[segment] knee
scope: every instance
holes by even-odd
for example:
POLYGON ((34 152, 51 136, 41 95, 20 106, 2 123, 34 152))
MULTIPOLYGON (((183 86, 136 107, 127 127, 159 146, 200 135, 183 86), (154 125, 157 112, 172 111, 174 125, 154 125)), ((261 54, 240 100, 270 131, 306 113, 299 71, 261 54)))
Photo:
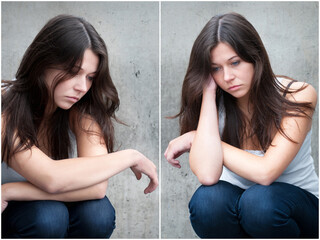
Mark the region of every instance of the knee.
POLYGON ((237 202, 242 190, 228 183, 220 180, 217 184, 210 186, 202 186, 197 189, 189 203, 190 219, 193 228, 199 237, 204 238, 220 237, 226 234, 222 231, 228 223, 231 217, 237 214, 235 212, 237 202))
POLYGON ((276 202, 274 200, 274 194, 271 187, 269 186, 258 185, 254 185, 245 191, 242 195, 239 201, 239 212, 243 222, 249 222, 253 224, 258 224, 263 222, 265 223, 271 216, 272 218, 273 213, 276 208, 275 207, 276 202))
POLYGON ((100 229, 100 233, 98 235, 103 237, 105 238, 109 238, 112 234, 115 228, 115 220, 116 216, 114 207, 113 206, 108 199, 109 198, 105 198, 104 200, 103 198, 103 203, 104 207, 101 208, 102 212, 99 213, 101 214, 96 214, 96 220, 94 228, 96 228, 95 232, 97 233, 99 230, 97 229, 100 229))
POLYGON ((200 217, 207 215, 211 215, 217 213, 223 209, 227 205, 226 203, 236 195, 235 190, 232 185, 228 183, 220 180, 217 184, 209 186, 203 186, 205 185, 200 186, 194 194, 189 203, 190 215, 194 214, 200 217))
POLYGON ((45 238, 62 238, 66 236, 69 222, 69 218, 68 211, 66 207, 63 203, 59 202, 51 201, 38 201, 38 203, 33 205, 28 217, 28 222, 24 229, 19 233, 20 237, 45 238))
POLYGON ((79 208, 77 212, 79 223, 78 227, 78 231, 83 232, 80 234, 82 237, 93 238, 109 238, 115 228, 115 210, 110 202, 107 197, 102 199, 83 202, 83 205, 79 208))
POLYGON ((241 217, 245 218, 246 221, 251 221, 256 223, 265 222, 271 219, 274 215, 279 206, 279 202, 277 198, 277 186, 272 184, 268 186, 260 185, 255 185, 246 190, 242 195, 239 201, 239 212, 241 217))
POLYGON ((217 222, 219 218, 226 215, 230 211, 226 208, 230 207, 227 203, 234 197, 234 192, 231 184, 220 180, 217 184, 209 186, 203 186, 205 185, 200 186, 194 194, 190 201, 189 205, 190 217, 191 222, 194 223, 206 224, 210 222, 211 226, 214 225, 214 222, 217 222), (212 221, 208 221, 209 218, 212 221))
POLYGON ((221 200, 218 195, 219 190, 219 183, 215 185, 207 186, 203 185, 199 187, 193 195, 189 203, 189 208, 191 220, 193 220, 197 218, 204 219, 208 215, 212 215, 215 210, 215 209, 219 209, 219 205, 221 204, 221 200))
MULTIPOLYGON (((281 231, 281 226, 289 225, 292 226, 292 229, 298 229, 294 227, 297 225, 290 217, 290 208, 278 197, 280 193, 281 189, 281 184, 275 183, 268 186, 259 185, 255 185, 246 190, 242 195, 239 201, 238 210, 239 214, 240 222, 243 228, 252 236, 257 236, 261 234, 265 237, 267 237, 266 233, 267 234, 276 233, 278 230, 281 231)), ((299 231, 292 230, 291 234, 295 235, 299 235, 299 231)))

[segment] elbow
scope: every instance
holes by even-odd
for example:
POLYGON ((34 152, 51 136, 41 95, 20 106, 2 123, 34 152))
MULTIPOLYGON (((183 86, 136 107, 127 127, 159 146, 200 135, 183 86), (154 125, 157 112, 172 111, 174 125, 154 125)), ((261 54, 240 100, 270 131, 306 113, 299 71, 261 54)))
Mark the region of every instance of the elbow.
POLYGON ((102 199, 106 196, 106 192, 108 183, 106 180, 105 182, 103 182, 99 184, 96 185, 95 193, 96 195, 96 199, 102 199))
POLYGON ((201 184, 206 186, 210 186, 215 184, 218 183, 219 179, 219 177, 217 177, 210 175, 205 176, 201 175, 202 176, 197 176, 198 179, 201 184))
POLYGON ((39 187, 44 191, 51 194, 56 194, 61 193, 65 191, 65 186, 67 186, 67 185, 61 176, 58 175, 50 172, 49 172, 42 178, 42 182, 37 186, 39 187))
POLYGON ((258 178, 257 183, 261 185, 268 186, 272 184, 278 177, 278 175, 272 170, 270 170, 264 169, 259 176, 259 180, 258 178))
POLYGON ((50 194, 57 194, 61 192, 58 188, 57 186, 56 186, 52 183, 46 183, 48 184, 44 184, 42 188, 42 190, 50 194))
POLYGON ((274 181, 272 181, 269 179, 260 179, 258 183, 257 181, 257 183, 264 186, 268 186, 272 184, 274 181))
POLYGON ((63 192, 63 188, 62 188, 58 178, 54 177, 50 176, 52 177, 48 177, 48 179, 43 183, 42 190, 43 190, 48 193, 53 194, 57 194, 63 192))
POLYGON ((194 173, 197 177, 199 182, 203 185, 208 186, 216 184, 219 180, 222 172, 222 168, 219 172, 219 170, 216 171, 212 170, 211 171, 207 169, 201 169, 201 172, 198 168, 198 171, 194 171, 194 173))
POLYGON ((190 166, 192 171, 196 177, 197 177, 199 182, 203 185, 208 186, 216 184, 219 180, 221 176, 222 172, 222 165, 207 166, 203 166, 195 165, 190 162, 190 166))

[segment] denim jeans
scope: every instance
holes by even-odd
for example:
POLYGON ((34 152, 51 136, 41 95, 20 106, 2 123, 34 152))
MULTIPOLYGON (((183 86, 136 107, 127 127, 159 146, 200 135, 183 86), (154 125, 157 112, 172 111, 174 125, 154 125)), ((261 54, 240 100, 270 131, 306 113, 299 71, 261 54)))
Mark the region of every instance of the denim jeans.
POLYGON ((245 190, 224 181, 220 181, 216 184, 211 186, 200 186, 194 194, 189 204, 190 220, 193 228, 197 235, 202 238, 247 238, 251 237, 256 238, 318 238, 318 198, 312 194, 298 187, 284 183, 276 182, 268 186, 259 185, 255 185, 245 190))
POLYGON ((5 238, 109 238, 111 235, 115 227, 115 210, 106 196, 105 198, 97 200, 82 201, 69 203, 54 201, 11 201, 8 206, 2 214, 2 237, 5 238))

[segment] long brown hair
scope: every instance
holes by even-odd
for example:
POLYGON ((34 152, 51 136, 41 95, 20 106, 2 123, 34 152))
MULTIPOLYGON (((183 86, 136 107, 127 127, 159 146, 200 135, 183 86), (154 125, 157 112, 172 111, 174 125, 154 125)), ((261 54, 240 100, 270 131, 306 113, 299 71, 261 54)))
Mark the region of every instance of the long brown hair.
POLYGON ((46 125, 46 136, 49 142, 51 157, 55 159, 68 158, 71 148, 71 141, 69 137, 69 125, 70 111, 76 111, 78 125, 84 116, 89 116, 100 125, 103 138, 109 152, 113 152, 114 140, 114 130, 112 119, 116 119, 115 112, 119 106, 119 100, 117 91, 112 81, 109 71, 107 49, 104 42, 92 25, 82 18, 69 15, 59 15, 48 21, 46 25, 42 28, 26 51, 13 81, 3 81, 2 102, 2 114, 4 122, 2 132, 2 161, 8 162, 15 153, 25 149, 29 149, 33 146, 39 147, 37 136, 40 125, 45 116, 45 109, 53 95, 55 87, 60 83, 76 75, 80 70, 78 66, 81 62, 86 49, 91 49, 99 58, 99 64, 90 89, 80 101, 75 104, 70 110, 56 109, 52 115, 47 118, 49 124, 46 125), (56 80, 50 94, 46 85, 44 74, 45 70, 52 67, 61 69, 63 73, 56 80), (18 145, 14 147, 18 139, 18 145))
POLYGON ((245 136, 256 136, 258 140, 259 147, 266 152, 272 141, 272 134, 274 127, 286 137, 292 141, 284 131, 280 123, 283 117, 288 116, 303 116, 308 117, 305 111, 307 109, 313 109, 310 103, 295 103, 288 100, 280 94, 286 91, 284 86, 278 82, 272 70, 267 53, 264 47, 263 43, 254 27, 242 16, 236 13, 229 13, 227 14, 214 16, 204 27, 195 41, 191 53, 189 63, 182 87, 181 107, 180 111, 176 116, 180 116, 180 134, 196 129, 199 119, 202 97, 203 88, 208 81, 208 77, 211 72, 211 51, 221 42, 229 44, 241 59, 254 65, 254 74, 253 83, 250 91, 249 102, 253 103, 253 114, 249 124, 251 131, 249 135, 247 135, 247 125, 243 114, 237 105, 237 99, 232 96, 218 87, 217 92, 217 105, 219 108, 219 101, 223 100, 226 114, 225 125, 222 136, 222 140, 236 147, 241 148, 245 136))

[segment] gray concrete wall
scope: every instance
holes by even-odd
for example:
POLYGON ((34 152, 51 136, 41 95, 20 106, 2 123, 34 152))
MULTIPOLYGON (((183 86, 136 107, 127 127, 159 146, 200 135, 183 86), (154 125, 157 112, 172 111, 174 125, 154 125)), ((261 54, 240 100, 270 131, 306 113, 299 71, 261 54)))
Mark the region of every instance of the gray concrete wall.
MULTIPOLYGON (((111 75, 118 90, 121 103, 117 116, 129 125, 128 127, 116 125, 116 137, 119 149, 133 148, 142 152, 158 166, 159 122, 159 80, 158 76, 159 56, 159 13, 158 2, 63 2, 2 2, 2 79, 12 79, 24 52, 38 32, 49 19, 59 14, 70 14, 84 17, 95 27, 105 41, 109 52, 111 75)), ((107 195, 116 209, 116 228, 111 238, 159 238, 159 191, 157 190, 149 195, 144 195, 143 191, 149 182, 145 176, 138 183, 130 169, 110 179, 107 195)))
MULTIPOLYGON (((212 16, 233 11, 242 14, 254 25, 261 37, 269 54, 271 63, 275 73, 289 76, 312 84, 318 92, 319 79, 318 74, 318 2, 161 2, 161 43, 162 47, 161 56, 161 112, 162 116, 161 123, 161 145, 163 154, 169 141, 179 135, 178 120, 166 120, 164 116, 172 116, 178 113, 180 105, 181 87, 188 63, 192 46, 199 33, 212 16)), ((162 167, 161 171, 162 181, 161 204, 161 226, 162 238, 192 238, 196 237, 189 222, 188 205, 189 200, 199 184, 196 178, 189 169, 188 157, 187 154, 179 158, 183 164, 181 169, 172 168, 162 156, 162 167)), ((318 170, 318 106, 314 118, 312 141, 313 155, 318 170)))
MULTIPOLYGON (((107 195, 117 210, 117 227, 111 238, 158 238, 160 230, 162 238, 196 238, 188 218, 188 202, 199 183, 189 169, 187 153, 181 157, 182 169, 172 168, 163 157, 163 153, 169 141, 179 135, 178 120, 166 120, 164 116, 172 116, 178 112, 180 104, 181 88, 193 42, 207 21, 214 15, 234 11, 241 13, 255 26, 261 37, 269 54, 272 65, 276 74, 284 74, 311 83, 318 91, 318 2, 161 2, 161 9, 161 117, 161 165, 158 161, 159 145, 159 75, 159 27, 158 2, 6 2, 2 2, 2 79, 12 79, 25 50, 46 21, 58 14, 64 13, 82 16, 94 25, 105 41, 109 52, 111 74, 120 96, 121 103, 118 117, 130 126, 116 125, 116 136, 119 149, 132 148, 139 150, 161 167, 161 209, 159 209, 159 190, 146 196, 142 193, 148 182, 145 177, 138 183, 129 169, 110 179, 107 195), (161 216, 161 229, 158 228, 161 216)), ((313 154, 318 170, 318 106, 314 117, 313 134, 313 154)))

